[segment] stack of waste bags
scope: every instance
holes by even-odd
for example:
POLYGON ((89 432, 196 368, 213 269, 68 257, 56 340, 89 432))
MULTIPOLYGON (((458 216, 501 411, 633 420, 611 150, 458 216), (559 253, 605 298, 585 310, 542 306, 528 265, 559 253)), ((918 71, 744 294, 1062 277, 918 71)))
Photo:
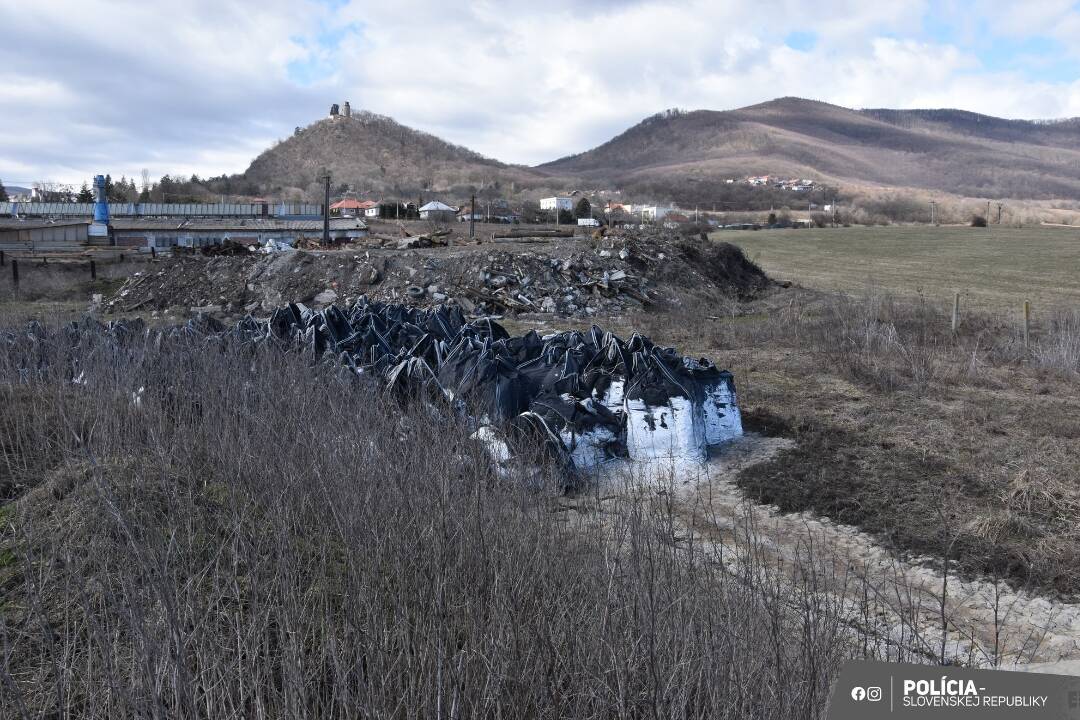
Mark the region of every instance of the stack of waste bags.
MULTIPOLYGON (((700 465, 706 461, 708 449, 743 434, 733 376, 705 359, 690 359, 637 333, 626 341, 594 325, 588 332, 568 331, 540 336, 535 330, 514 338, 494 319, 467 320, 459 308, 448 306, 425 309, 361 299, 348 308, 331 305, 318 311, 297 303, 279 307, 263 320, 248 316, 230 326, 201 314, 182 325, 152 330, 140 321, 117 320, 104 324, 89 317, 61 328, 73 341, 90 334, 117 345, 193 338, 304 353, 314 361, 335 361, 359 377, 374 381, 394 396, 446 403, 475 427, 474 437, 489 446, 494 464, 507 464, 526 449, 543 449, 575 475, 591 474, 607 463, 621 459, 641 466, 647 474, 700 465)), ((25 348, 25 371, 47 361, 33 348, 48 332, 40 323, 31 323, 23 333, 0 334, 0 342, 25 348)), ((72 367, 72 378, 80 377, 80 368, 72 367)))

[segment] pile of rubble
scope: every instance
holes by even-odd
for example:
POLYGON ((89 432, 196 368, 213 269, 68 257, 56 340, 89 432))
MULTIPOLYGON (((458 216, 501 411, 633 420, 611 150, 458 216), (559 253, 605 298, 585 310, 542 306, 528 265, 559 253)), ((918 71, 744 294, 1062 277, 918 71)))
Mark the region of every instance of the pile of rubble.
MULTIPOLYGON (((268 312, 272 308, 294 300, 319 305, 366 295, 372 299, 426 307, 451 304, 472 315, 540 313, 579 317, 610 316, 668 301, 691 288, 728 296, 751 297, 769 287, 769 279, 733 245, 659 234, 650 236, 638 234, 574 239, 551 238, 476 245, 404 249, 381 247, 278 253, 264 256, 224 254, 210 258, 184 257, 167 260, 148 273, 136 274, 105 303, 114 312, 175 307, 235 314, 268 312)), ((439 243, 443 238, 434 235, 405 238, 396 242, 439 243)))
MULTIPOLYGON (((571 475, 591 472, 621 457, 638 464, 646 474, 664 472, 676 465, 705 462, 707 447, 742 434, 732 375, 706 360, 689 359, 638 334, 625 341, 595 326, 588 332, 566 332, 540 336, 535 331, 513 338, 493 319, 468 320, 459 308, 424 309, 369 301, 365 298, 346 308, 334 304, 317 311, 297 303, 277 308, 264 321, 248 316, 231 326, 201 315, 180 326, 150 331, 141 321, 116 321, 104 325, 90 318, 64 327, 68 347, 84 347, 78 339, 89 334, 123 345, 143 341, 156 348, 193 339, 203 348, 208 336, 257 350, 273 349, 306 353, 314 360, 340 364, 358 379, 371 381, 393 395, 443 404, 474 425, 474 438, 486 444, 498 469, 506 469, 513 459, 541 450, 557 460, 571 475)), ((26 371, 39 367, 47 353, 36 351, 44 336, 44 327, 33 323, 23 336, 0 336, 0 343, 25 347, 26 371)), ((87 381, 76 360, 70 376, 77 382, 87 381)))

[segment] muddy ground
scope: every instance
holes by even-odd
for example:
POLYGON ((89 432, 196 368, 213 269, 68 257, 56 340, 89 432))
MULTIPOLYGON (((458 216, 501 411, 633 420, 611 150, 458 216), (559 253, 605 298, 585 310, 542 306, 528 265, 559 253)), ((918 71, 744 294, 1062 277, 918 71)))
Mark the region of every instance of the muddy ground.
POLYGON ((879 656, 932 662, 944 659, 969 666, 1002 667, 1080 659, 1080 604, 1053 601, 1031 589, 1017 588, 988 575, 945 573, 939 558, 899 552, 870 533, 809 511, 793 512, 746 497, 742 475, 777 462, 797 445, 793 440, 749 434, 717 451, 703 473, 687 476, 673 487, 678 515, 686 532, 712 547, 734 573, 743 569, 742 555, 748 551, 782 571, 781 577, 794 584, 817 577, 817 593, 843 605, 853 632, 878 638, 873 651, 879 656))

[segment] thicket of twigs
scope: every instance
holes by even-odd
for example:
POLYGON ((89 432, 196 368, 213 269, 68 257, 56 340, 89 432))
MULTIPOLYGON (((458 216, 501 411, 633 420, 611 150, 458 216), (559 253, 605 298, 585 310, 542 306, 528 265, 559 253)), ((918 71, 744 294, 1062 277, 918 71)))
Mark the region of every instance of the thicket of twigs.
POLYGON ((830 679, 854 646, 839 608, 818 598, 812 576, 792 585, 762 567, 748 541, 737 574, 715 561, 719 551, 678 527, 662 493, 629 494, 600 514, 562 510, 556 484, 525 461, 519 479, 499 478, 491 471, 485 449, 469 441, 465 423, 429 403, 387 398, 330 365, 312 365, 300 356, 272 352, 252 354, 193 339, 116 351, 101 343, 38 342, 46 366, 17 367, 14 359, 34 343, 22 334, 0 357, 0 486, 5 496, 0 527, 0 715, 7 717, 187 718, 468 717, 816 717, 824 710, 830 679))

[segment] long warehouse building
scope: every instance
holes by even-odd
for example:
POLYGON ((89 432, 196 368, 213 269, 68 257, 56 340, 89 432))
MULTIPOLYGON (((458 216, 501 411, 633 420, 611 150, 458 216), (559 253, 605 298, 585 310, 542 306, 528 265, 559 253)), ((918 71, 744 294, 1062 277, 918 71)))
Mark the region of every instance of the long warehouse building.
MULTIPOLYGON (((303 239, 322 240, 322 220, 291 220, 272 218, 201 219, 181 218, 122 218, 113 219, 109 225, 110 237, 88 238, 89 220, 80 220, 0 219, 0 249, 11 251, 49 252, 78 250, 89 245, 115 245, 149 252, 151 248, 165 252, 174 247, 202 247, 220 244, 228 240, 247 245, 265 245, 268 240, 293 245, 303 239)), ((365 237, 368 228, 362 220, 351 218, 335 218, 330 220, 330 239, 336 242, 365 237)))

